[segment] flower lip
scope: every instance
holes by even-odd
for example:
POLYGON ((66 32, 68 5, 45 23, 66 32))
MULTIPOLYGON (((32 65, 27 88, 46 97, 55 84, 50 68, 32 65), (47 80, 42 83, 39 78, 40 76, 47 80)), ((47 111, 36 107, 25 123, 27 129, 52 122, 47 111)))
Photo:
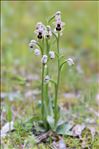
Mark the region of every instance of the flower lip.
POLYGON ((59 31, 61 30, 61 24, 59 22, 56 27, 56 30, 59 31))
POLYGON ((40 39, 42 39, 42 35, 40 35, 36 36, 40 39))
POLYGON ((58 31, 61 31, 61 27, 56 27, 57 32, 58 31))

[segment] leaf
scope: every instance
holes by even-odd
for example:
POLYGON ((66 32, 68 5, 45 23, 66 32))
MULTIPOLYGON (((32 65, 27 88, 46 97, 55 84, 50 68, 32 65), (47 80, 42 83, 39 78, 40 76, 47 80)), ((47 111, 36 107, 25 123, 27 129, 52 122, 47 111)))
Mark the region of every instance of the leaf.
POLYGON ((40 120, 42 118, 40 116, 42 115, 35 115, 31 117, 26 120, 25 123, 32 123, 40 120))
POLYGON ((57 127, 56 131, 58 134, 65 135, 72 135, 72 132, 70 130, 73 126, 74 125, 66 122, 57 127))
POLYGON ((8 105, 7 110, 7 119, 10 123, 12 119, 12 114, 11 107, 12 106, 8 105))
POLYGON ((54 117, 49 115, 47 117, 47 121, 52 130, 56 129, 55 128, 54 125, 55 121, 54 123, 54 117))
POLYGON ((52 100, 49 100, 48 109, 48 114, 52 116, 53 117, 54 117, 53 108, 53 104, 52 100))
POLYGON ((12 79, 21 85, 24 85, 26 83, 26 79, 21 76, 17 75, 16 76, 12 76, 12 79))

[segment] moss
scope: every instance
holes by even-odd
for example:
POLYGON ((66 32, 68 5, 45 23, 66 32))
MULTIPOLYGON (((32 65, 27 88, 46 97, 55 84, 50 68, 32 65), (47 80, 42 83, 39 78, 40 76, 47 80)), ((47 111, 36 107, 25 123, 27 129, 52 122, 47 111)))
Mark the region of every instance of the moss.
POLYGON ((99 149, 99 135, 97 134, 96 133, 95 138, 92 144, 92 149, 99 149))
POLYGON ((84 142, 85 146, 85 147, 90 148, 92 145, 92 136, 91 132, 89 128, 85 128, 82 132, 82 145, 84 142))
POLYGON ((81 144, 80 139, 75 137, 71 137, 67 136, 68 137, 64 138, 65 142, 67 147, 79 149, 81 149, 81 144))

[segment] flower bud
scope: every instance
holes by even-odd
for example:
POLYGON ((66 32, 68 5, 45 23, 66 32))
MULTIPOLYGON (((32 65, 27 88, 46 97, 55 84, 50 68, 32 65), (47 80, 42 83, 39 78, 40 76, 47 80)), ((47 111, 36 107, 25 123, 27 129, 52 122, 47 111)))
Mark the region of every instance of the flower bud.
POLYGON ((39 56, 41 52, 40 51, 39 49, 35 49, 34 52, 36 56, 39 56))
POLYGON ((37 41, 35 40, 31 40, 29 44, 30 49, 33 49, 34 47, 37 43, 37 41))
POLYGON ((34 44, 30 42, 29 45, 30 49, 33 49, 34 45, 34 44))
POLYGON ((42 59, 41 60, 42 63, 45 64, 47 63, 47 59, 48 59, 47 55, 43 55, 42 59))
POLYGON ((61 12, 59 11, 57 11, 55 15, 55 19, 56 21, 60 20, 61 22, 61 12))
POLYGON ((46 37, 49 38, 53 35, 52 34, 51 28, 48 24, 47 26, 46 37))
POLYGON ((57 15, 61 15, 61 11, 58 11, 54 14, 57 15))
POLYGON ((37 41, 35 40, 31 40, 30 43, 33 43, 35 46, 37 43, 37 41))
POLYGON ((45 83, 48 83, 50 79, 51 78, 47 75, 47 77, 46 75, 44 79, 45 83))
POLYGON ((55 58, 55 54, 54 51, 49 51, 50 58, 53 59, 55 58))
POLYGON ((74 64, 74 62, 72 58, 68 58, 67 61, 68 65, 70 66, 74 64))

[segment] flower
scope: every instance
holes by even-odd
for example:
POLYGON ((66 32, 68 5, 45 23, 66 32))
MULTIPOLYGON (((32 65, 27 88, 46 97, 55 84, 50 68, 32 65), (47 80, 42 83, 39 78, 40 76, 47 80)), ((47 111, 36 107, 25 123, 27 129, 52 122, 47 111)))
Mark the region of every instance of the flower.
POLYGON ((43 55, 43 56, 41 60, 42 63, 45 64, 47 63, 48 57, 47 55, 43 55))
POLYGON ((67 61, 68 65, 70 66, 74 64, 74 62, 72 58, 68 58, 67 61))
POLYGON ((29 41, 35 45, 37 44, 37 41, 32 39, 33 40, 29 41))
POLYGON ((62 14, 61 13, 61 11, 57 11, 55 14, 55 16, 58 15, 62 14))
POLYGON ((44 79, 45 83, 48 83, 50 79, 50 78, 47 74, 44 79))
POLYGON ((39 49, 35 49, 34 52, 36 56, 39 56, 41 52, 40 51, 39 49))
POLYGON ((46 32, 45 27, 40 21, 38 24, 37 22, 36 29, 35 33, 36 33, 38 38, 41 39, 42 39, 42 38, 45 34, 45 30, 46 32))
POLYGON ((55 54, 54 51, 49 51, 50 58, 53 59, 55 58, 55 54))
POLYGON ((33 49, 34 45, 34 44, 30 42, 29 45, 30 49, 33 49))
POLYGON ((49 26, 47 26, 46 37, 49 38, 53 35, 52 34, 51 27, 49 26))
POLYGON ((57 31, 61 31, 62 27, 64 26, 64 22, 61 21, 61 12, 59 11, 58 10, 55 14, 55 24, 56 28, 55 26, 56 30, 57 31))
POLYGON ((61 31, 62 27, 65 25, 64 22, 61 21, 61 18, 60 20, 56 20, 56 29, 57 31, 61 31))
POLYGON ((32 50, 34 47, 37 43, 37 41, 35 40, 31 40, 29 44, 29 46, 32 50))

